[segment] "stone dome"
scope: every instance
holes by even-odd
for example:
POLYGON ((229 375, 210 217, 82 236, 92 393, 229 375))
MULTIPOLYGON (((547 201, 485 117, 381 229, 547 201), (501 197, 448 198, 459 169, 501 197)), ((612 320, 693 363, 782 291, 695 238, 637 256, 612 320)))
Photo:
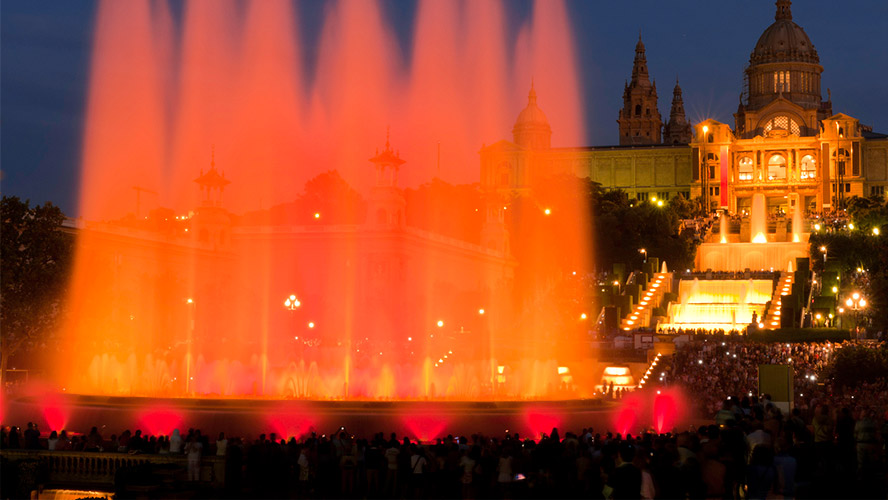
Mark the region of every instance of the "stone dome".
POLYGON ((519 128, 523 126, 539 126, 543 125, 548 127, 549 123, 546 116, 537 104, 537 95, 532 85, 528 97, 528 104, 519 114, 515 123, 514 128, 519 128))
POLYGON ((790 7, 791 2, 787 0, 778 0, 775 21, 760 36, 750 57, 750 64, 754 65, 778 62, 802 62, 819 64, 819 57, 814 46, 805 32, 800 26, 793 22, 790 7))
POLYGON ((537 104, 537 95, 532 84, 528 97, 528 104, 519 114, 513 127, 513 139, 516 144, 533 149, 548 149, 551 144, 551 129, 547 117, 537 104))

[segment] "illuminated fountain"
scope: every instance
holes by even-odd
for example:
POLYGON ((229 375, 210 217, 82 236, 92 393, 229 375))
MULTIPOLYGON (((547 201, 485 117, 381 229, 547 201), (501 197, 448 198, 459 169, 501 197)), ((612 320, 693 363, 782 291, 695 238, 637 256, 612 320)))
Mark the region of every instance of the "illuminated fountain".
POLYGON ((792 222, 792 242, 798 243, 802 241, 803 225, 802 220, 801 207, 797 205, 793 211, 792 222))
POLYGON ((705 329, 742 330, 752 322, 753 314, 762 319, 766 303, 771 300, 773 289, 773 280, 694 280, 682 280, 679 286, 679 302, 669 304, 667 315, 672 321, 660 325, 660 328, 705 329))
POLYGON ((767 214, 767 201, 764 194, 754 193, 751 199, 751 212, 748 220, 742 220, 739 240, 728 233, 724 214, 720 217, 718 234, 713 235, 698 247, 695 262, 695 269, 706 271, 786 270, 788 264, 798 258, 808 256, 807 242, 809 234, 804 232, 801 210, 800 206, 793 211, 791 230, 786 232, 785 220, 779 218, 775 224, 776 232, 769 234, 767 214))
MULTIPOLYGON (((190 2, 179 19, 163 3, 102 1, 98 9, 87 113, 78 251, 70 299, 72 314, 62 333, 62 346, 83 356, 66 356, 54 367, 56 384, 69 393, 149 397, 392 400, 567 399, 586 395, 582 359, 564 332, 547 331, 543 314, 518 324, 510 287, 518 267, 506 245, 488 246, 477 233, 494 225, 496 213, 471 207, 463 214, 444 200, 408 214, 403 187, 427 182, 438 174, 455 183, 478 182, 478 145, 507 131, 533 79, 529 108, 540 91, 559 140, 572 145, 583 137, 577 75, 567 13, 560 1, 535 10, 508 48, 503 4, 421 2, 408 61, 403 61, 397 38, 376 2, 342 2, 327 8, 310 78, 305 73, 297 13, 290 2, 270 0, 245 4, 190 2), (306 206, 293 203, 305 182, 335 168, 342 179, 324 177, 329 195, 350 196, 349 185, 364 196, 366 203, 303 196, 306 206), (462 240, 417 228, 414 220, 441 218, 475 230, 462 240)), ((561 211, 557 216, 580 222, 587 209, 561 211)), ((537 256, 531 248, 532 262, 559 261, 558 255, 537 256)), ((583 254, 589 246, 581 240, 569 250, 583 254)))
POLYGON ((721 212, 719 219, 719 242, 723 244, 728 243, 728 226, 730 222, 729 218, 725 212, 721 212))
POLYGON ((763 194, 759 193, 755 193, 752 197, 752 203, 750 219, 750 229, 753 243, 767 243, 767 218, 765 202, 765 198, 763 194))

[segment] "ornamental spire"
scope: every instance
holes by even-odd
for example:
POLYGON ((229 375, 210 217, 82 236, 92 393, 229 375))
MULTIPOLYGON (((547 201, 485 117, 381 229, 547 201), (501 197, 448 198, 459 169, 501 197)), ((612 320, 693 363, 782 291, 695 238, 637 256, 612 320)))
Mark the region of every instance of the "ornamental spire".
POLYGON ((532 77, 531 87, 528 96, 528 105, 536 105, 537 101, 537 95, 534 88, 534 81, 532 77))
POLYGON ((632 75, 630 87, 641 86, 645 87, 650 86, 650 83, 646 61, 645 48, 641 38, 641 33, 639 30, 639 38, 635 50, 635 58, 634 58, 632 75))
POLYGON ((782 20, 792 20, 791 7, 791 0, 776 0, 776 7, 775 20, 779 21, 782 20))

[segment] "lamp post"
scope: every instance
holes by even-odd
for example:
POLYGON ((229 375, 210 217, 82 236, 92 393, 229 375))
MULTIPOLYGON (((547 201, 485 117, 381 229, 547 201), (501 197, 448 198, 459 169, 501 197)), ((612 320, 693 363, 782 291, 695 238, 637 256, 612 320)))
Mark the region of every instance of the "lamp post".
POLYGON ((704 214, 708 214, 710 208, 708 186, 709 188, 709 174, 706 153, 706 138, 709 128, 706 124, 702 128, 703 134, 703 138, 701 152, 701 170, 700 174, 704 208, 703 206, 704 214))
POLYGON ((825 271, 825 267, 827 259, 827 251, 828 251, 826 246, 821 246, 820 249, 823 255, 824 269, 825 271))
POLYGON ((284 302, 285 308, 291 311, 295 311, 297 309, 301 306, 301 302, 296 298, 295 294, 291 294, 284 302))
POLYGON ((836 195, 837 211, 843 209, 844 195, 845 156, 841 148, 841 139, 843 134, 840 133, 839 123, 836 122, 837 143, 836 156, 836 195))
POLYGON ((865 308, 867 302, 863 296, 858 292, 854 292, 845 302, 846 306, 855 312, 855 338, 859 338, 859 313, 861 309, 865 308))
MULTIPOLYGON (((285 299, 284 303, 285 309, 291 312, 291 317, 295 312, 301 305, 301 303, 294 294, 292 294, 285 299)), ((314 322, 309 323, 309 328, 314 328, 314 322)), ((299 341, 299 335, 295 335, 294 338, 295 341, 299 341)), ((304 342, 300 342, 296 345, 303 345, 304 347, 304 342)), ((300 349, 301 352, 303 349, 300 349)))
POLYGON ((647 250, 644 248, 640 249, 638 251, 644 255, 644 263, 648 262, 647 261, 647 250))
POLYGON ((193 378, 192 373, 193 344, 194 340, 195 322, 195 310, 194 312, 195 303, 193 298, 189 297, 185 299, 188 309, 189 322, 187 335, 186 366, 185 383, 186 387, 185 391, 187 395, 191 394, 191 382, 193 378))

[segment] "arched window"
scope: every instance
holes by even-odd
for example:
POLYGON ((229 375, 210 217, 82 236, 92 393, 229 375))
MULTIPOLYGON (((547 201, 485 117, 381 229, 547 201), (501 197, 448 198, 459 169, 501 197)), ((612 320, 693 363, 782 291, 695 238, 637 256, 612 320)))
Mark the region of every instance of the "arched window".
POLYGON ((640 116, 641 114, 641 108, 640 104, 637 104, 635 107, 635 114, 636 116, 640 116))
POLYGON ((783 92, 791 92, 790 79, 790 71, 774 71, 774 93, 783 92))
POLYGON ((779 154, 773 154, 768 161, 768 180, 786 180, 786 161, 785 157, 779 154))
POLYGON ((751 157, 743 157, 739 160, 738 171, 738 179, 741 181, 751 181, 753 178, 753 165, 754 163, 751 157))
POLYGON ((650 116, 651 112, 650 113, 650 108, 646 108, 645 113, 646 116, 650 116))
POLYGON ((816 161, 812 155, 805 155, 801 160, 801 179, 816 179, 816 161))
POLYGON ((776 116, 767 121, 763 128, 765 133, 771 132, 771 131, 776 129, 785 130, 794 135, 800 135, 800 128, 797 122, 788 116, 776 116))
POLYGON ((714 138, 713 135, 709 134, 707 138, 708 142, 710 143, 714 142, 714 138))

